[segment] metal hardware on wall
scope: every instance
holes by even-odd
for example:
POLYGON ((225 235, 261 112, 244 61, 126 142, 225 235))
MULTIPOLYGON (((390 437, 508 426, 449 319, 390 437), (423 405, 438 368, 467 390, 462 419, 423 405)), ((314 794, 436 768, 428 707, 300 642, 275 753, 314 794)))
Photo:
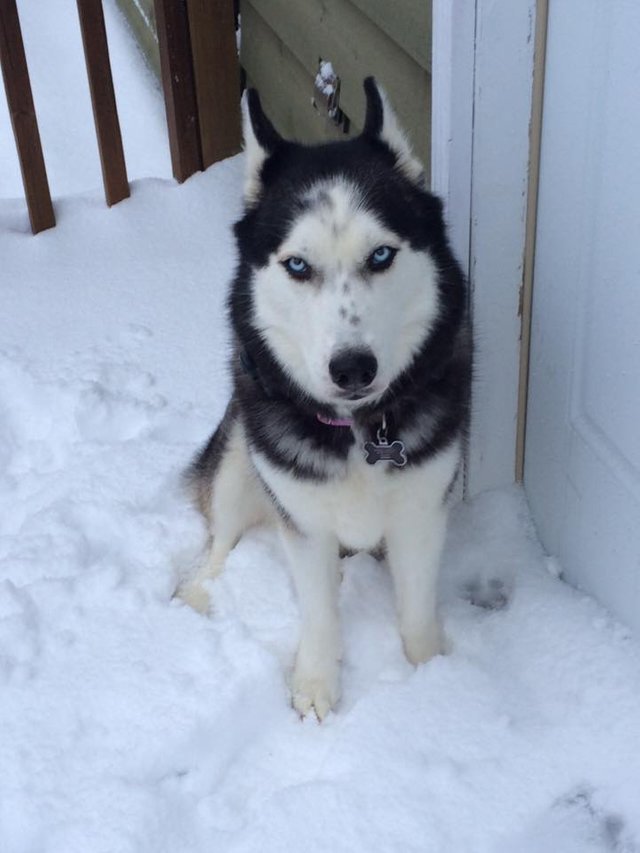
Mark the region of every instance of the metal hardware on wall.
POLYGON ((335 72, 331 62, 318 58, 318 70, 314 82, 314 95, 312 101, 314 108, 330 122, 337 127, 341 128, 344 133, 348 133, 350 128, 350 120, 339 106, 340 94, 340 79, 335 72))

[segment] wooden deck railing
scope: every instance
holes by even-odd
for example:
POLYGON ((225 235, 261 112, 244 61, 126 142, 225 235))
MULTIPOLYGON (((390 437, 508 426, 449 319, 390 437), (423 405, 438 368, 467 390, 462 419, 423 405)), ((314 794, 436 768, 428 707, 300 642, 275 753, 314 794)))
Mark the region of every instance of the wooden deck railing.
POLYGON ((56 225, 44 161, 20 26, 15 0, 0 0, 0 59, 11 121, 16 142, 32 230, 36 233, 56 225))
MULTIPOLYGON (((154 0, 156 13, 163 83, 173 174, 180 183, 194 173, 240 150, 240 81, 234 29, 233 0, 154 0)), ((56 225, 49 188, 17 9, 15 0, 0 0, 0 61, 32 230, 36 233, 56 225)), ((129 187, 110 64, 108 44, 101 0, 77 0, 80 23, 107 205, 112 205, 129 196, 129 187)))

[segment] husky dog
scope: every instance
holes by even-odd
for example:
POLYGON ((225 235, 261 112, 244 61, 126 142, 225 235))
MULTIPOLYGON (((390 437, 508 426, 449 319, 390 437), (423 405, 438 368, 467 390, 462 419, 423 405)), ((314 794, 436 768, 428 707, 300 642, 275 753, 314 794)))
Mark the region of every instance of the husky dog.
POLYGON ((441 651, 436 605, 436 583, 447 518, 447 500, 460 467, 469 409, 472 352, 465 280, 447 242, 440 200, 425 190, 422 166, 415 158, 383 92, 371 77, 364 82, 367 105, 363 132, 355 139, 310 146, 282 139, 263 112, 257 92, 249 91, 245 130, 246 162, 245 213, 235 227, 239 260, 228 303, 234 335, 233 395, 222 421, 187 473, 192 490, 211 527, 211 550, 198 575, 179 591, 184 599, 202 611, 209 603, 203 582, 219 573, 231 548, 249 526, 271 518, 277 522, 290 566, 301 612, 301 633, 292 679, 292 702, 302 716, 313 709, 321 720, 339 701, 341 649, 338 604, 340 550, 379 550, 386 554, 395 589, 400 632, 407 658, 417 665, 441 651))

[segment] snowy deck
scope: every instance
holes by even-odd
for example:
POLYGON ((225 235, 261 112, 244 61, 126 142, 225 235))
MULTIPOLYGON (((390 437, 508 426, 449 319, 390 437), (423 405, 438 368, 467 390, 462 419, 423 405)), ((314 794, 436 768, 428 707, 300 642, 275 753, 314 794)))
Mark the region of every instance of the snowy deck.
POLYGON ((640 851, 640 648, 595 602, 564 585, 534 539, 520 490, 490 493, 454 511, 445 558, 441 596, 449 653, 414 671, 402 655, 387 572, 367 555, 345 560, 341 599, 345 640, 342 704, 320 727, 313 718, 301 722, 289 705, 286 681, 296 642, 297 611, 277 537, 269 529, 252 532, 231 554, 225 575, 213 586, 215 613, 205 619, 171 598, 176 579, 203 541, 203 525, 179 493, 177 475, 223 411, 228 391, 223 296, 235 260, 229 226, 239 211, 242 159, 236 157, 179 186, 161 179, 135 182, 131 199, 107 211, 99 188, 57 200, 58 227, 32 238, 22 201, 0 198, 0 849, 4 853, 274 853, 302 850, 325 853, 580 853, 640 851), (469 582, 502 578, 510 600, 501 610, 484 610, 469 603, 469 582))
POLYGON ((346 646, 342 705, 326 723, 300 722, 288 704, 286 676, 293 657, 297 620, 295 603, 275 533, 259 530, 239 544, 214 590, 215 616, 206 620, 170 598, 177 574, 203 540, 200 521, 180 497, 176 476, 222 412, 228 388, 223 298, 234 261, 229 226, 238 209, 241 161, 227 161, 182 186, 150 180, 135 184, 131 199, 108 211, 97 193, 59 203, 57 228, 32 238, 21 203, 0 204, 3 309, 0 321, 0 837, 3 851, 277 851, 301 846, 313 851, 543 851, 549 838, 557 851, 623 850, 626 836, 640 837, 640 657, 636 643, 593 602, 559 582, 532 537, 520 492, 493 493, 455 511, 444 566, 442 606, 451 653, 415 671, 405 662, 397 633, 390 584, 384 567, 365 555, 346 560, 341 602, 346 646), (496 574, 514 589, 505 609, 487 612, 465 601, 464 582, 496 574))

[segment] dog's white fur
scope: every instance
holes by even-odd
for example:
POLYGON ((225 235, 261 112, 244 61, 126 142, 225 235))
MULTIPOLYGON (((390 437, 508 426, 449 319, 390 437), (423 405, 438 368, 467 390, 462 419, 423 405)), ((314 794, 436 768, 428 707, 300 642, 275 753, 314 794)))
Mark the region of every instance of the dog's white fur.
POLYGON ((378 86, 378 91, 382 100, 383 108, 383 125, 380 137, 397 156, 399 165, 408 178, 418 183, 424 183, 424 170, 422 165, 413 154, 409 141, 397 118, 384 89, 378 86))
MULTIPOLYGON (((246 529, 264 518, 277 520, 300 604, 301 636, 292 681, 293 705, 302 715, 314 709, 321 720, 338 701, 341 649, 338 604, 340 546, 369 550, 384 543, 396 594, 400 631, 408 659, 417 665, 441 651, 434 589, 446 526, 446 493, 460 463, 461 449, 458 441, 424 463, 397 473, 382 465, 368 466, 361 451, 365 436, 358 435, 347 460, 322 469, 332 475, 325 483, 295 478, 249 447, 240 421, 236 422, 213 489, 210 510, 213 544, 207 564, 180 595, 202 611, 209 605, 203 582, 219 573, 228 553, 246 529), (276 514, 260 480, 266 484, 292 523, 276 514)), ((431 328, 437 311, 436 270, 428 253, 414 251, 361 206, 357 189, 340 180, 312 187, 308 210, 300 216, 284 243, 255 276, 255 322, 282 367, 317 399, 336 405, 336 390, 328 371, 329 360, 340 348, 366 345, 373 350, 379 365, 372 396, 380 395, 409 362, 431 328), (368 277, 363 265, 370 253, 383 244, 400 250, 388 271, 368 277), (304 258, 315 270, 320 281, 293 282, 280 263, 291 256, 304 258)), ((413 180, 419 181, 422 171, 385 99, 383 138, 398 155, 398 163, 413 180)), ((260 195, 260 169, 267 157, 245 115, 246 176, 245 197, 250 204, 260 195)), ((348 412, 353 403, 344 402, 336 409, 348 412)), ((305 461, 305 445, 300 442, 300 460, 305 461)), ((289 441, 284 423, 281 441, 289 441)), ((410 451, 413 437, 406 435, 407 446, 410 451)))
POLYGON ((261 190, 260 173, 263 165, 269 154, 259 143, 254 132, 249 112, 246 93, 242 99, 241 105, 244 142, 245 166, 244 195, 245 202, 250 205, 257 200, 261 190))
POLYGON ((293 704, 302 715, 313 709, 321 720, 339 699, 339 665, 341 650, 338 609, 339 545, 356 550, 372 550, 384 541, 395 590, 400 631, 408 660, 416 664, 427 661, 441 650, 436 608, 435 589, 446 527, 447 507, 443 498, 460 462, 460 447, 457 442, 422 465, 392 477, 385 468, 366 464, 361 449, 363 438, 358 436, 341 479, 320 483, 293 479, 259 454, 250 454, 241 424, 237 422, 212 497, 212 524, 213 544, 208 561, 191 583, 181 591, 181 597, 201 612, 207 610, 210 602, 202 583, 220 574, 228 553, 245 530, 259 522, 278 519, 256 475, 256 469, 296 525, 278 523, 297 593, 301 616, 300 643, 292 680, 293 704))
POLYGON ((278 497, 279 501, 294 521, 296 530, 283 525, 282 530, 300 606, 302 619, 300 645, 293 680, 293 699, 295 707, 304 714, 313 706, 321 719, 335 703, 339 695, 340 636, 338 618, 338 562, 340 544, 355 550, 373 550, 383 541, 395 587, 400 630, 407 656, 415 664, 428 660, 441 650, 435 603, 435 587, 446 525, 447 510, 442 499, 459 463, 460 449, 455 444, 428 462, 396 477, 380 466, 370 466, 364 460, 361 448, 364 437, 357 436, 356 445, 350 453, 345 474, 340 480, 319 484, 291 478, 257 453, 253 458, 260 475, 278 497))
POLYGON ((315 186, 309 198, 310 209, 300 216, 287 238, 265 267, 255 274, 255 325, 264 335, 283 369, 316 399, 349 409, 349 403, 341 402, 329 372, 329 361, 340 349, 366 346, 377 356, 378 372, 368 397, 375 400, 407 365, 426 337, 435 318, 437 306, 435 265, 428 254, 412 250, 408 244, 382 225, 371 212, 362 208, 356 188, 340 181, 315 186), (400 250, 389 270, 372 275, 364 267, 366 259, 376 248, 385 245, 400 250), (288 275, 280 262, 290 257, 303 257, 314 269, 315 280, 301 283, 288 275))

